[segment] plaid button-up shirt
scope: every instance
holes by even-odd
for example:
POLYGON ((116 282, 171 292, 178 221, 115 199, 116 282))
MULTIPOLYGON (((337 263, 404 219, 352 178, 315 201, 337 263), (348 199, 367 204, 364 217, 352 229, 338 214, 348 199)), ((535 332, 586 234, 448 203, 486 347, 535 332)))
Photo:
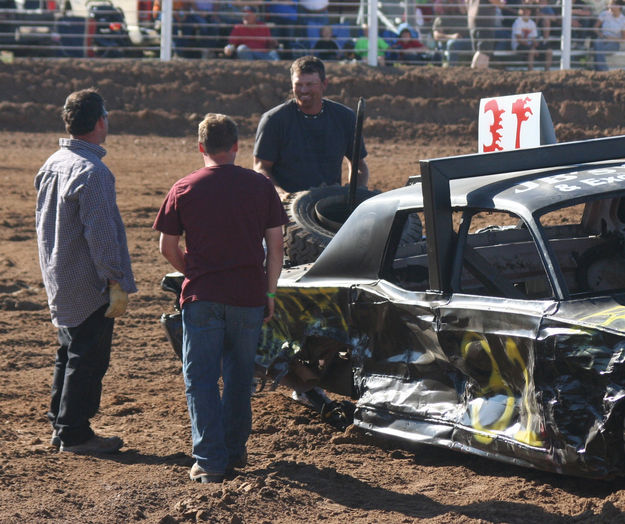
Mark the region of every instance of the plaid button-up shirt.
POLYGON ((118 281, 123 289, 129 293, 135 292, 136 288, 132 271, 124 226, 116 203, 115 180, 113 175, 101 160, 107 151, 99 145, 75 139, 62 138, 59 142, 60 149, 47 160, 35 178, 35 186, 37 190, 36 224, 40 264, 53 324, 58 327, 74 327, 80 324, 96 310, 108 302, 108 280, 118 281))

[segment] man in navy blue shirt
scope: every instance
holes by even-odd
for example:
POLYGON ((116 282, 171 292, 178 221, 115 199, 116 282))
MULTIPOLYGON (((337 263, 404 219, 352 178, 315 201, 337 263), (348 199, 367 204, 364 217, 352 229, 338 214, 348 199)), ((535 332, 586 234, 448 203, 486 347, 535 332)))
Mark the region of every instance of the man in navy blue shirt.
MULTIPOLYGON (((263 114, 257 130, 254 151, 254 169, 271 179, 282 198, 287 193, 301 191, 323 185, 340 184, 343 158, 351 160, 356 120, 354 112, 348 107, 322 97, 328 85, 323 62, 318 58, 311 55, 296 59, 291 66, 291 79, 294 98, 274 108, 263 114)), ((367 152, 362 141, 358 170, 358 185, 366 187, 369 173, 365 158, 367 152)))

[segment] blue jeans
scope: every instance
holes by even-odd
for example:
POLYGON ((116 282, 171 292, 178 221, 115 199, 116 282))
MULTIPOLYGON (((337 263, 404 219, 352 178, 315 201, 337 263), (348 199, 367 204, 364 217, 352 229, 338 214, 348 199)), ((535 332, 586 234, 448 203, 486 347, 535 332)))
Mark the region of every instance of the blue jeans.
POLYGON ((78 326, 69 328, 63 327, 58 329, 59 348, 56 357, 51 396, 50 409, 47 416, 63 443, 69 446, 80 444, 90 439, 95 434, 90 426, 90 420, 99 410, 103 378, 109 366, 114 320, 103 316, 109 304, 106 304, 94 312, 78 326))
POLYGON ((255 356, 258 345, 264 314, 264 307, 239 307, 204 301, 198 301, 185 304, 182 311, 183 335, 183 370, 188 408, 191 422, 193 456, 203 469, 211 473, 222 474, 226 471, 228 464, 238 459, 244 454, 252 423, 251 402, 251 387, 254 370, 255 356), (218 382, 223 365, 223 394, 221 397, 218 382))
POLYGON ((275 50, 271 50, 266 52, 253 50, 244 44, 240 44, 237 48, 237 58, 244 60, 270 60, 275 61, 279 60, 279 53, 275 50))
POLYGON ((457 66, 462 61, 470 61, 472 53, 472 47, 470 39, 449 39, 446 43, 445 48, 447 52, 448 62, 448 66, 457 66), (463 53, 464 50, 467 53, 463 53))
POLYGON ((606 54, 614 53, 618 51, 620 46, 618 41, 615 41, 598 39, 594 41, 595 55, 594 59, 595 63, 595 70, 600 71, 608 71, 608 67, 606 59, 606 54))

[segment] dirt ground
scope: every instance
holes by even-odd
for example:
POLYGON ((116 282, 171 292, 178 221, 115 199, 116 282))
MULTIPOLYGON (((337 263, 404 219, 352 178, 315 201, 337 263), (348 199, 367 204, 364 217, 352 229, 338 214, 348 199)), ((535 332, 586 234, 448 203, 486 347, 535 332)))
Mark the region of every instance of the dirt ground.
MULTIPOLYGON (((0 66, 0 248, 0 523, 60 522, 95 523, 155 522, 347 522, 516 523, 625 522, 625 481, 594 481, 548 474, 432 447, 411 447, 365 435, 351 427, 343 434, 322 423, 315 413, 289 399, 287 389, 260 392, 253 399, 254 423, 249 445, 249 465, 242 474, 219 485, 203 485, 190 482, 190 433, 180 367, 158 321, 160 314, 171 309, 172 297, 159 289, 160 278, 170 269, 157 252, 157 236, 150 227, 164 195, 175 180, 201 165, 194 135, 200 115, 211 110, 232 114, 241 125, 240 164, 251 167, 253 136, 260 113, 288 97, 288 64, 184 63, 21 60, 0 66), (107 100, 111 124, 106 161, 116 175, 119 206, 126 225, 139 292, 132 296, 128 314, 117 321, 111 366, 105 379, 101 410, 93 422, 98 432, 121 435, 127 443, 119 455, 97 458, 60 454, 48 445, 50 430, 45 418, 56 346, 38 266, 34 222, 34 175, 63 134, 58 111, 68 91, 97 85, 107 100)), ((418 159, 472 152, 476 149, 476 115, 480 97, 543 91, 560 141, 621 134, 625 125, 625 74, 619 71, 603 74, 584 72, 478 72, 432 68, 372 70, 363 66, 335 65, 329 67, 329 97, 354 107, 360 95, 367 99, 366 137, 372 186, 383 191, 403 185, 409 175, 418 173, 418 159)))

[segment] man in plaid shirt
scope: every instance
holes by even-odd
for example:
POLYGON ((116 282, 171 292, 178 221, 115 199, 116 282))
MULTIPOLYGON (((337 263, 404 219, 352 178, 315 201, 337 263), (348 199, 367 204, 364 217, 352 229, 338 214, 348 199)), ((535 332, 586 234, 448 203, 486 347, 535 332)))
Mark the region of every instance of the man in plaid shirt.
POLYGON ((53 324, 58 328, 59 347, 56 357, 50 408, 48 417, 53 427, 52 443, 62 451, 81 453, 115 453, 123 444, 122 438, 97 436, 91 428, 89 421, 99 409, 103 378, 109 365, 114 318, 125 313, 129 293, 136 292, 124 227, 116 202, 115 177, 101 160, 107 151, 102 147, 108 132, 108 116, 102 97, 92 88, 69 94, 63 109, 63 119, 70 138, 60 138, 60 149, 47 160, 35 178, 37 193, 36 222, 40 264, 53 324))

